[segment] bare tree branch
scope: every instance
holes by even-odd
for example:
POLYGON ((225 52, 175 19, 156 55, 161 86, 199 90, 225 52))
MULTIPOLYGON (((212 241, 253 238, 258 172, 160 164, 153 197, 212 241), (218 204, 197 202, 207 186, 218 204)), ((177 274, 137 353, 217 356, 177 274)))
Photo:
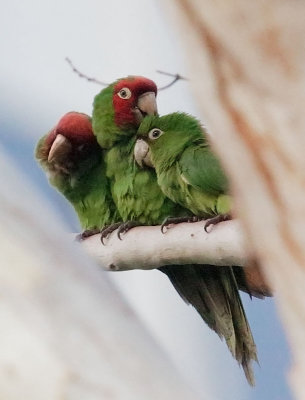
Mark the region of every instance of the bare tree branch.
POLYGON ((101 243, 99 234, 87 238, 82 243, 88 253, 96 259, 100 266, 107 270, 118 271, 136 269, 151 269, 158 268, 164 265, 185 264, 211 264, 217 266, 239 265, 244 267, 249 257, 247 253, 243 234, 238 221, 233 220, 218 224, 207 234, 204 229, 204 222, 178 224, 168 229, 166 233, 162 234, 159 226, 146 226, 133 228, 124 236, 123 240, 119 240, 115 230, 106 241, 106 246, 101 243))

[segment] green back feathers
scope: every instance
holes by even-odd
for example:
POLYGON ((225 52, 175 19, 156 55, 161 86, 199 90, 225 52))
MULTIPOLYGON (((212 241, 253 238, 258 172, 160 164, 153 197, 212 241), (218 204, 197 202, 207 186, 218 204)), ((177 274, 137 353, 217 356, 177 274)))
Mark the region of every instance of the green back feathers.
POLYGON ((114 121, 114 109, 112 103, 113 93, 115 84, 111 84, 106 88, 102 90, 99 94, 95 96, 93 106, 92 123, 93 131, 97 138, 98 142, 102 148, 110 148, 114 144, 116 137, 117 132, 117 128, 114 121))

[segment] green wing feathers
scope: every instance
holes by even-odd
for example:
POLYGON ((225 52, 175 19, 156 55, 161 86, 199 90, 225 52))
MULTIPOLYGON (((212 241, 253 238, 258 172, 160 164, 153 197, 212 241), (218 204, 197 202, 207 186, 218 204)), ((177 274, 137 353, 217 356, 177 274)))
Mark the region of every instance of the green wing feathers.
POLYGON ((203 145, 190 146, 184 151, 179 162, 182 174, 190 184, 196 188, 200 189, 209 194, 217 196, 218 195, 227 193, 229 188, 228 180, 222 168, 218 159, 206 144, 201 144, 203 145))

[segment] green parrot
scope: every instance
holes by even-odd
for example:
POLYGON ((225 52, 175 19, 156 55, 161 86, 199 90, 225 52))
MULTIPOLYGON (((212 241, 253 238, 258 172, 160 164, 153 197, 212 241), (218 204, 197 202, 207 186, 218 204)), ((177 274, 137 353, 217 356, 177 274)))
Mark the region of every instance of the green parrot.
MULTIPOLYGON (((158 183, 164 194, 173 201, 188 209, 196 216, 205 218, 220 215, 226 215, 230 212, 232 204, 228 191, 228 181, 219 161, 211 149, 200 123, 193 117, 183 113, 174 113, 163 117, 153 116, 147 116, 141 124, 138 130, 138 140, 135 151, 135 158, 139 165, 147 164, 153 165, 157 174, 158 183), (141 152, 136 151, 141 143, 141 152)), ((261 276, 251 277, 252 271, 248 277, 239 267, 225 267, 221 268, 198 266, 188 273, 197 273, 197 280, 201 273, 207 288, 204 299, 211 295, 211 303, 216 303, 211 312, 207 303, 207 314, 212 317, 210 321, 206 318, 208 325, 218 333, 220 337, 224 337, 232 354, 242 366, 248 381, 252 386, 254 382, 251 360, 257 361, 256 348, 239 293, 238 289, 249 291, 249 295, 255 295, 261 298, 265 295, 271 295, 261 276)), ((191 221, 197 219, 186 217, 191 221)))
MULTIPOLYGON (((224 217, 230 215, 232 203, 229 193, 229 186, 227 178, 218 159, 213 152, 208 142, 206 134, 197 119, 187 114, 178 112, 161 117, 145 118, 139 127, 138 136, 142 137, 147 147, 145 151, 146 159, 156 170, 159 185, 164 193, 171 199, 191 211, 193 215, 204 218, 222 215, 224 217)), ((143 165, 143 161, 135 153, 135 158, 139 165, 143 165)))
MULTIPOLYGON (((191 214, 187 204, 180 205, 172 198, 163 192, 158 184, 155 170, 151 168, 142 169, 135 161, 133 155, 136 139, 137 127, 146 115, 153 115, 157 113, 156 101, 157 89, 155 83, 143 77, 126 77, 118 80, 100 92, 94 99, 92 120, 93 130, 101 147, 105 149, 106 174, 110 181, 113 199, 124 222, 118 230, 119 238, 121 233, 138 224, 155 225, 160 224, 169 216, 179 217, 191 214)), ((244 368, 246 376, 250 384, 254 383, 250 360, 257 360, 255 346, 239 295, 238 288, 251 294, 263 297, 266 291, 259 286, 251 279, 247 280, 242 268, 217 268, 209 266, 167 266, 159 268, 166 274, 177 291, 184 300, 195 308, 208 325, 212 329, 222 338, 224 337, 232 354, 244 368)), ((141 130, 143 134, 148 121, 158 121, 158 117, 154 117, 144 121, 141 130)), ((118 225, 114 225, 105 230, 102 236, 107 237, 118 225)), ((164 154, 171 153, 170 149, 164 148, 164 154)), ((174 186, 180 192, 175 181, 174 186)))
POLYGON ((81 236, 83 238, 93 233, 98 232, 106 225, 113 223, 121 219, 112 200, 109 183, 105 173, 105 166, 102 149, 98 144, 92 131, 91 118, 85 114, 74 112, 69 112, 62 117, 54 128, 47 134, 40 139, 37 145, 35 155, 42 168, 47 172, 49 181, 73 206, 78 216, 81 226, 85 230, 81 236))

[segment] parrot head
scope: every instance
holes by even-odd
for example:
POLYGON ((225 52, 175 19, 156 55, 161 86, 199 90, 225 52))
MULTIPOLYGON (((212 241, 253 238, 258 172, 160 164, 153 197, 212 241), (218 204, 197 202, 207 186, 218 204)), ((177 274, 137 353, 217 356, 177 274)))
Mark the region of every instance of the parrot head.
POLYGON ((101 91, 95 98, 93 106, 93 129, 99 143, 104 148, 109 148, 123 137, 130 137, 135 134, 138 126, 146 115, 157 115, 157 109, 156 99, 157 91, 157 86, 153 81, 144 77, 136 76, 130 76, 118 80, 101 91))
POLYGON ((114 85, 113 100, 113 104, 115 116, 115 122, 118 127, 123 127, 129 124, 138 127, 145 115, 153 115, 157 113, 156 97, 157 93, 157 88, 155 82, 143 77, 129 77, 120 80, 114 85))
POLYGON ((96 139, 93 133, 90 117, 85 114, 76 112, 69 112, 62 117, 54 128, 43 138, 43 142, 38 145, 36 153, 36 157, 54 167, 54 170, 60 170, 67 173, 77 161, 82 159, 90 152, 92 148, 97 146, 96 139))
POLYGON ((149 116, 145 117, 139 127, 137 134, 138 138, 134 150, 134 157, 139 166, 144 167, 145 165, 150 167, 155 164, 155 159, 161 157, 167 161, 181 154, 181 153, 188 144, 196 139, 203 138, 204 136, 204 131, 197 119, 185 113, 177 112, 160 117, 156 116, 149 116))

